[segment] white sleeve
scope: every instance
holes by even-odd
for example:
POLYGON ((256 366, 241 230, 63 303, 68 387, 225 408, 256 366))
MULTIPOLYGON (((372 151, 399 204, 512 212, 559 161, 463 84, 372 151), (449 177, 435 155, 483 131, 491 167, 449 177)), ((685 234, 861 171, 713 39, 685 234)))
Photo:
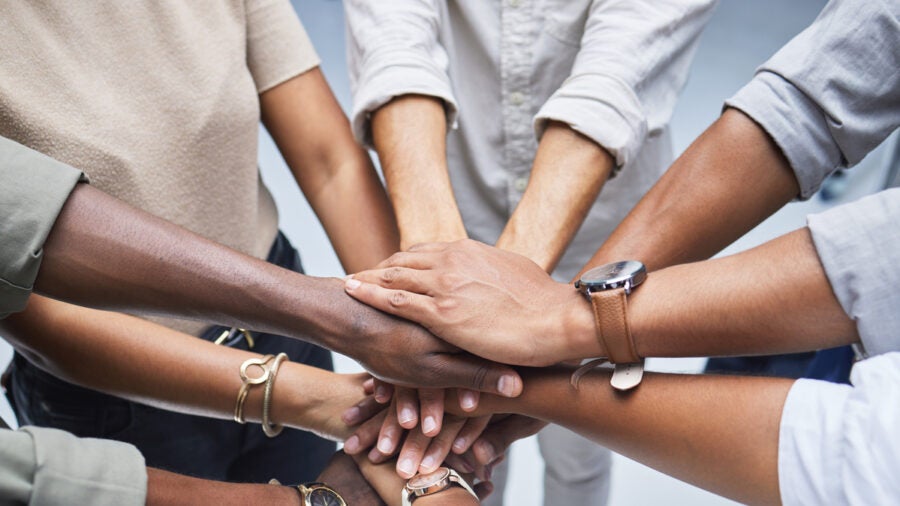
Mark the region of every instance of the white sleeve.
POLYGON ((449 77, 449 57, 439 38, 441 23, 446 20, 446 4, 436 0, 344 0, 347 29, 347 50, 353 105, 351 117, 354 134, 361 143, 371 146, 369 114, 395 97, 407 94, 427 95, 442 99, 446 108, 448 128, 455 126, 458 108, 449 77))
POLYGON ((590 7, 580 48, 570 75, 561 87, 548 99, 534 119, 536 133, 539 139, 549 120, 560 121, 590 138, 610 152, 620 167, 634 159, 648 133, 662 129, 668 122, 685 81, 702 30, 712 13, 716 0, 594 0, 590 7))
POLYGON ((780 427, 778 462, 779 485, 782 502, 786 505, 833 504, 900 504, 900 482, 896 474, 900 464, 900 353, 893 352, 863 361, 854 366, 851 376, 852 387, 814 380, 800 379, 794 385, 787 396, 780 427))

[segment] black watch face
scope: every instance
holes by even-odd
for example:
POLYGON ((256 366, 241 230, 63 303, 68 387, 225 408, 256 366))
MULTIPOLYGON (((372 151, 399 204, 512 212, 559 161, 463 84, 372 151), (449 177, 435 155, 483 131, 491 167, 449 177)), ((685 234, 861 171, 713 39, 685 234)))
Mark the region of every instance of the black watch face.
POLYGON ((307 497, 310 505, 315 506, 344 506, 344 501, 333 491, 326 488, 314 488, 308 493, 307 497))
POLYGON ((632 286, 636 286, 642 282, 646 276, 646 270, 643 264, 637 261, 630 260, 625 261, 610 263, 592 269, 586 272, 580 279, 580 285, 584 285, 589 288, 597 288, 602 289, 618 287, 630 280, 632 281, 632 286))

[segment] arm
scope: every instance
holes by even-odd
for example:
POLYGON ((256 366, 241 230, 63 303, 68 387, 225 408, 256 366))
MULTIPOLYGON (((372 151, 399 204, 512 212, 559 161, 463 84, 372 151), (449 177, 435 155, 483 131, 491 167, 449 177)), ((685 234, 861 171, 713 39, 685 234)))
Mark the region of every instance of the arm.
MULTIPOLYGON (((190 414, 226 419, 233 417, 237 393, 242 385, 238 370, 244 361, 260 355, 213 344, 135 317, 83 308, 34 295, 30 301, 28 310, 2 321, 3 336, 32 361, 56 376, 83 386, 154 406, 190 414)), ((313 431, 326 437, 342 441, 352 430, 340 420, 340 414, 347 408, 366 397, 363 386, 366 375, 341 375, 296 363, 285 362, 279 370, 273 391, 271 418, 273 422, 313 431)), ((247 420, 257 422, 261 420, 263 388, 251 388, 244 406, 247 420)))
MULTIPOLYGON (((677 478, 743 503, 779 504, 778 457, 779 425, 786 397, 793 382, 786 379, 648 374, 640 388, 631 394, 621 395, 609 387, 609 372, 595 371, 583 378, 577 390, 571 387, 569 380, 571 370, 537 369, 523 373, 527 389, 519 399, 509 402, 484 396, 478 414, 515 412, 565 426, 613 450, 677 478)), ((448 402, 447 410, 454 410, 454 402, 448 402)))
POLYGON ((341 110, 318 66, 260 94, 262 120, 278 146, 300 187, 322 223, 346 272, 353 272, 373 266, 398 249, 399 241, 394 218, 386 195, 368 155, 354 140, 349 123, 341 110), (367 230, 363 235, 358 230, 367 230))
POLYGON ((500 377, 506 377, 510 395, 515 395, 522 384, 511 369, 471 358, 421 329, 351 301, 342 293, 340 280, 314 278, 293 273, 223 247, 127 205, 87 185, 78 185, 64 206, 44 246, 44 260, 35 285, 37 291, 54 298, 105 309, 132 310, 198 319, 302 338, 353 357, 376 374, 397 383, 448 386, 452 384, 482 390, 499 391, 500 377), (411 361, 419 366, 413 370, 408 366, 411 361))
POLYGON ((446 122, 443 104, 436 98, 414 95, 407 95, 396 98, 373 113, 372 124, 374 145, 380 159, 397 217, 401 236, 401 249, 407 249, 414 244, 439 240, 454 240, 467 237, 450 183, 446 159, 446 122))
POLYGON ((553 122, 546 128, 537 152, 529 181, 528 187, 497 242, 497 247, 523 255, 531 259, 548 272, 552 271, 580 226, 613 168, 614 160, 603 148, 565 124, 553 122))
POLYGON ((198 504, 215 504, 225 506, 232 505, 236 506, 250 504, 266 504, 294 506, 300 503, 297 491, 285 486, 242 483, 230 483, 203 479, 181 475, 158 469, 147 468, 147 506, 188 506, 198 504))
POLYGON ((438 35, 447 12, 444 3, 431 0, 408 0, 388 2, 370 2, 351 0, 344 3, 347 26, 349 65, 354 102, 353 120, 354 132, 359 140, 374 147, 378 153, 400 230, 402 250, 416 243, 437 239, 453 240, 466 236, 451 188, 447 172, 445 140, 448 126, 455 124, 456 106, 448 73, 448 56, 438 35))
POLYGON ((535 127, 540 139, 527 190, 496 245, 526 256, 551 272, 577 231, 604 184, 614 169, 633 162, 648 133, 661 131, 667 123, 684 82, 701 31, 712 11, 713 0, 650 2, 627 0, 593 2, 588 9, 581 45, 570 76, 546 102, 536 116, 535 127))
MULTIPOLYGON (((847 344, 859 341, 855 323, 836 300, 807 229, 801 229, 751 250, 728 257, 668 268, 652 273, 645 282, 629 296, 629 321, 640 356, 697 356, 797 352, 847 344)), ((389 269, 359 273, 345 283, 350 294, 372 305, 419 322, 448 340, 479 355, 524 365, 547 365, 568 359, 606 355, 597 340, 591 305, 571 285, 553 282, 538 266, 523 258, 470 240, 455 243, 424 245, 418 251, 397 254, 387 261, 389 269), (416 265, 415 270, 400 265, 416 265)))

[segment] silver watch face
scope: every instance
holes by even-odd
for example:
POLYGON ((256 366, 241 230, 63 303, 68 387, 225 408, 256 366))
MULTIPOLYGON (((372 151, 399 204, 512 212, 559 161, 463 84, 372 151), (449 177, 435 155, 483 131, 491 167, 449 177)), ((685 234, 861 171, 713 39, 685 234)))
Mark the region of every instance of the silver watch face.
POLYGON ((450 474, 449 468, 442 467, 430 473, 426 474, 419 474, 411 478, 407 483, 407 487, 410 489, 427 489, 442 482, 448 478, 450 474))
POLYGON ((645 266, 641 262, 630 260, 606 264, 592 269, 585 273, 576 284, 577 289, 594 291, 612 289, 624 286, 630 281, 629 287, 634 288, 643 282, 647 274, 645 266))

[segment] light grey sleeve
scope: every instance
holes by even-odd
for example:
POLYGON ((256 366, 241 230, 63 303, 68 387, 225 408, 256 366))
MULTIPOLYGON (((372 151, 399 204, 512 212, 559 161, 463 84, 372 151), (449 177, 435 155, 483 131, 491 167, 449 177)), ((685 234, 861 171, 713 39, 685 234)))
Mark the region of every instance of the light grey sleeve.
POLYGON ((867 355, 877 355, 892 351, 900 351, 900 261, 900 189, 891 189, 809 217, 808 224, 817 251, 835 295, 845 311, 855 322, 867 355))
POLYGON ((119 442, 76 437, 60 430, 31 427, 26 427, 17 431, 5 429, 0 430, 0 500, 4 504, 43 506, 85 504, 100 506, 140 506, 146 503, 147 475, 143 457, 133 446, 119 442))
POLYGON ((71 191, 84 175, 79 171, 10 140, 0 137, 0 319, 23 309, 30 294, 42 259, 42 247, 71 191))
POLYGON ((836 169, 855 165, 900 126, 900 12, 900 0, 873 0, 867 1, 833 0, 828 3, 814 23, 791 41, 759 69, 753 80, 725 104, 741 110, 766 130, 787 157, 800 185, 800 198, 808 198, 817 191, 824 179, 836 169))

